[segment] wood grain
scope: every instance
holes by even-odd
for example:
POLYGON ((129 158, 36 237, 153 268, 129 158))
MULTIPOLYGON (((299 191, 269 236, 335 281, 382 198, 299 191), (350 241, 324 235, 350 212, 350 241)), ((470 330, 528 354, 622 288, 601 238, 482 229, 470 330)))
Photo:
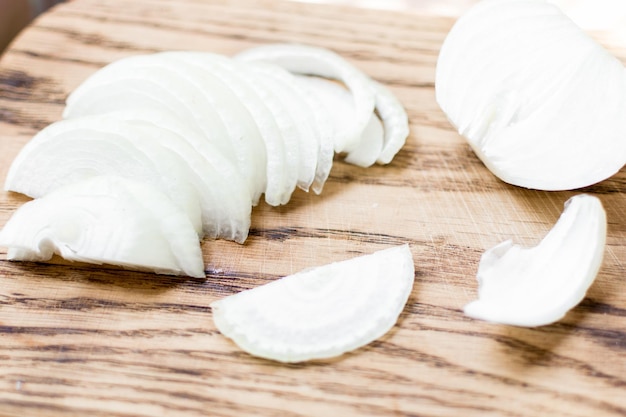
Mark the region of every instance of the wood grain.
MULTIPOLYGON (((446 18, 264 0, 153 0, 121 1, 75 0, 56 8, 29 27, 0 60, 0 181, 17 152, 37 130, 60 117, 66 94, 99 67, 126 55, 173 49, 195 49, 231 54, 259 43, 297 41, 331 48, 392 89, 409 110, 412 132, 406 146, 389 166, 360 169, 337 160, 322 196, 297 192, 287 206, 275 209, 262 204, 253 211, 251 236, 243 246, 223 241, 203 241, 207 279, 174 278, 71 263, 56 259, 52 264, 12 263, 5 261, 5 249, 0 249, 0 416, 285 416, 626 416, 626 172, 595 186, 574 192, 538 192, 505 185, 491 175, 447 122, 434 100, 434 71, 439 47, 453 22, 446 18), (416 286, 396 327, 380 340, 339 358, 297 365, 282 365, 248 356, 214 329, 209 302, 309 267, 408 242, 415 259, 416 286), (604 264, 586 299, 559 323, 531 330, 473 321, 462 314, 462 307, 476 296, 475 272, 481 252, 509 237, 522 244, 535 245, 556 221, 568 197, 582 191, 599 196, 608 212, 609 232, 604 264)), ((0 226, 26 198, 14 193, 0 192, 0 226)), ((626 39, 609 47, 624 61, 626 39)))

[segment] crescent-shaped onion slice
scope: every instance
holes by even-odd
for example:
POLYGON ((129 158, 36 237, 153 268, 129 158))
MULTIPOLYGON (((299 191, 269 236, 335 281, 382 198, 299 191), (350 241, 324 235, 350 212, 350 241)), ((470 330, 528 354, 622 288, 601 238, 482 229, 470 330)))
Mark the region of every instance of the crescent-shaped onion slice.
POLYGON ((287 146, 296 144, 292 142, 286 142, 283 136, 271 109, 255 87, 255 81, 243 74, 237 63, 230 58, 222 55, 206 52, 182 51, 174 51, 159 54, 176 61, 185 62, 196 66, 218 78, 229 87, 251 115, 265 144, 267 159, 267 183, 265 191, 265 201, 272 206, 277 206, 288 202, 297 182, 297 160, 288 160, 287 146))
MULTIPOLYGON (((45 128, 26 144, 12 163, 6 183, 6 188, 34 197, 43 196, 58 186, 95 175, 115 174, 129 178, 154 183, 177 203, 186 207, 199 202, 201 212, 202 230, 205 236, 226 238, 242 243, 246 239, 250 223, 251 204, 242 182, 225 182, 221 172, 209 163, 187 142, 173 131, 150 123, 111 113, 58 121, 45 128)), ((194 219, 195 212, 190 212, 190 218, 194 219)))
POLYGON ((271 44, 245 50, 236 55, 234 58, 249 61, 266 61, 280 66, 294 73, 308 75, 313 75, 338 80, 345 84, 351 94, 355 111, 353 119, 349 129, 340 137, 336 137, 335 152, 344 152, 358 145, 363 131, 366 127, 375 108, 376 93, 372 87, 370 79, 363 73, 339 55, 329 50, 312 46, 293 44, 271 44))
MULTIPOLYGON (((351 127, 355 112, 349 91, 337 83, 323 78, 306 76, 298 76, 297 80, 323 103, 324 107, 329 113, 340 136, 351 127)), ((372 166, 378 159, 383 149, 384 135, 382 123, 375 113, 372 113, 369 121, 362 133, 358 145, 347 151, 345 162, 362 167, 372 166)))
MULTIPOLYGON (((358 165, 366 166, 359 156, 367 152, 356 150, 363 144, 363 133, 370 123, 374 110, 381 120, 384 128, 384 142, 381 152, 376 161, 381 164, 388 164, 404 144, 409 134, 408 115, 399 101, 388 88, 370 78, 343 58, 331 51, 321 48, 311 46, 294 44, 273 44, 251 48, 240 53, 234 58, 250 61, 264 61, 276 64, 296 74, 310 75, 337 80, 343 83, 351 94, 354 112, 351 125, 342 134, 335 137, 335 152, 357 152, 352 158, 358 165)), ((364 141, 371 140, 371 136, 367 136, 364 141)))
POLYGON ((253 355, 283 362, 299 362, 319 358, 333 357, 365 345, 382 336, 394 326, 411 292, 414 280, 414 264, 408 245, 402 245, 355 258, 318 267, 288 276, 268 284, 221 299, 211 304, 215 323, 220 332, 231 339, 244 350, 253 355))
POLYGON ((535 248, 525 248, 515 245, 508 240, 483 253, 476 277, 479 283, 478 300, 469 303, 464 310, 467 316, 492 322, 529 327, 546 325, 559 320, 583 299, 588 289, 594 281, 602 262, 605 246, 607 222, 605 212, 599 199, 589 195, 582 194, 567 200, 563 213, 553 228, 535 248))
POLYGON ((162 113, 170 113, 192 129, 201 131, 207 140, 234 163, 247 181, 252 200, 256 203, 265 188, 266 153, 264 144, 253 120, 243 104, 223 82, 202 70, 170 58, 168 53, 131 56, 114 62, 98 70, 77 87, 68 98, 64 118, 75 118, 81 116, 108 113, 119 110, 150 109, 154 108, 162 113))
POLYGON ((558 190, 576 189, 599 182, 615 174, 626 163, 626 72, 623 65, 577 26, 555 6, 546 1, 530 0, 486 0, 479 2, 456 22, 441 47, 436 70, 436 100, 451 122, 467 140, 477 155, 496 176, 508 183, 533 189, 558 190))
POLYGON ((239 160, 238 151, 230 139, 228 125, 217 111, 206 99, 196 87, 183 78, 165 69, 154 66, 141 66, 142 62, 154 62, 153 55, 137 55, 115 61, 98 70, 87 78, 68 96, 63 113, 63 118, 76 118, 84 116, 102 114, 125 109, 152 108, 168 113, 178 118, 191 128, 200 130, 225 155, 235 161, 239 160))
POLYGON ((61 187, 41 198, 27 202, 15 212, 0 232, 0 245, 9 247, 7 258, 11 260, 48 261, 55 252, 67 260, 101 264, 106 263, 133 269, 145 270, 166 274, 204 277, 204 265, 198 237, 188 217, 164 194, 156 188, 145 183, 114 176, 96 176, 61 187))
POLYGON ((371 81, 376 93, 376 111, 383 124, 384 134, 384 138, 382 150, 377 160, 378 164, 389 164, 400 150, 405 144, 410 132, 409 127, 408 116, 402 104, 396 96, 384 85, 375 81, 371 81))
POLYGON ((273 79, 275 87, 275 91, 286 104, 300 131, 301 139, 300 155, 300 165, 302 169, 299 187, 307 191, 309 186, 315 193, 320 194, 332 168, 334 153, 334 128, 329 113, 322 102, 304 86, 299 83, 297 77, 280 66, 258 61, 252 61, 250 67, 263 80, 273 79), (312 181, 309 176, 312 164, 314 172, 312 181), (310 136, 314 137, 315 143, 311 140, 310 136))
POLYGON ((255 85, 264 90, 266 95, 271 95, 272 99, 267 100, 268 105, 273 104, 269 107, 274 109, 276 120, 283 133, 283 138, 293 140, 296 146, 287 146, 287 156, 291 149, 297 148, 297 155, 291 155, 291 159, 295 164, 297 175, 297 186, 301 189, 308 191, 314 180, 318 163, 319 149, 319 133, 316 127, 312 122, 312 117, 306 102, 301 95, 292 89, 292 85, 279 77, 273 75, 277 70, 284 71, 288 77, 294 77, 279 67, 262 63, 248 64, 242 63, 241 67, 251 74, 248 75, 256 80, 255 85))
MULTIPOLYGON (((116 175, 143 181, 156 187, 171 198, 188 215, 198 234, 202 234, 201 207, 197 189, 187 180, 189 169, 184 160, 171 151, 160 146, 155 146, 151 139, 144 141, 131 141, 123 135, 129 135, 128 129, 121 128, 116 132, 97 131, 87 117, 83 118, 56 122, 39 131, 20 151, 10 166, 4 186, 5 190, 21 193, 33 198, 43 197, 58 187, 94 176, 105 175, 116 175), (82 122, 84 130, 78 127, 82 122), (71 134, 64 134, 69 130, 71 134)), ((116 129, 120 122, 105 123, 107 130, 116 129)))

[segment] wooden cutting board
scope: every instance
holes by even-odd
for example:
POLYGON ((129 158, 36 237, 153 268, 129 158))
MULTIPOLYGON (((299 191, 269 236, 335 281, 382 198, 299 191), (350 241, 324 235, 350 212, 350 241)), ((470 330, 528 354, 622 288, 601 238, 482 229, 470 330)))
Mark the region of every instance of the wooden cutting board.
MULTIPOLYGON (((203 241, 207 279, 174 278, 57 261, 52 264, 12 263, 5 261, 6 249, 0 249, 0 415, 5 416, 459 416, 626 416, 626 172, 583 191, 600 197, 608 213, 608 239, 603 266, 586 299, 557 324, 534 329, 489 324, 464 317, 462 307, 476 297, 476 271, 481 252, 508 238, 525 245, 536 245, 559 217, 566 199, 579 192, 545 192, 525 190, 502 183, 487 170, 448 123, 434 100, 434 71, 439 48, 453 21, 447 18, 265 0, 136 0, 77 0, 59 6, 25 30, 0 61, 0 182, 18 151, 38 129, 60 118, 65 96, 87 76, 109 62, 127 55, 174 49, 206 50, 230 55, 250 46, 272 42, 294 41, 329 47, 393 90, 408 109, 412 130, 407 144, 390 165, 362 169, 337 161, 321 196, 297 192, 289 204, 277 209, 262 204, 253 210, 251 236, 244 245, 221 241, 203 241), (307 268, 403 243, 409 243, 415 260, 416 284, 398 324, 380 340, 339 358, 287 366, 251 357, 219 334, 213 324, 209 302, 307 268)), ((0 191, 0 227, 27 198, 0 191)), ((624 61, 626 39, 610 47, 624 61)))

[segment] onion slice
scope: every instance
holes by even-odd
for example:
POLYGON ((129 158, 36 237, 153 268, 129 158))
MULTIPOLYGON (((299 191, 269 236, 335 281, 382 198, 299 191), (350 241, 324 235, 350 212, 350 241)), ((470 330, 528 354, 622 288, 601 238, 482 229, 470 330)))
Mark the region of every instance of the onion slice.
MULTIPOLYGON (((350 158, 362 166, 368 166, 359 156, 367 153, 358 149, 363 142, 363 133, 371 123, 372 114, 375 110, 382 122, 385 130, 382 150, 376 161, 381 164, 388 164, 404 144, 409 134, 408 116, 402 105, 389 89, 370 78, 343 58, 331 51, 317 47, 293 44, 275 44, 256 47, 244 51, 235 56, 236 59, 251 61, 264 61, 276 64, 296 74, 316 76, 341 81, 351 93, 354 112, 349 129, 335 137, 335 152, 357 151, 357 155, 350 158)), ((367 140, 371 140, 371 136, 366 136, 366 146, 371 146, 367 140)))
POLYGON ((384 134, 384 140, 382 150, 377 160, 378 164, 389 164, 400 150, 405 144, 410 132, 409 125, 408 116, 402 104, 396 96, 385 86, 372 80, 372 84, 376 93, 376 111, 383 124, 384 134))
POLYGON ((626 72, 622 64, 579 28, 555 6, 545 1, 529 0, 485 0, 478 3, 456 22, 442 45, 436 68, 436 100, 451 122, 467 140, 475 152, 493 174, 508 183, 529 188, 547 190, 565 190, 583 187, 599 182, 615 174, 626 163, 626 72))
POLYGON ((282 128, 284 138, 294 137, 298 150, 297 158, 291 155, 296 165, 298 175, 297 186, 301 189, 308 191, 315 179, 318 162, 320 144, 319 131, 312 118, 309 106, 303 95, 294 88, 295 82, 293 75, 278 66, 262 63, 242 63, 242 67, 253 74, 257 85, 262 86, 274 96, 274 100, 280 102, 280 107, 275 105, 277 115, 276 120, 282 128), (280 119, 286 119, 286 122, 280 123, 280 119), (281 110, 285 114, 280 116, 281 110))
POLYGON ((238 54, 234 58, 249 61, 266 61, 280 66, 293 73, 318 76, 338 80, 345 84, 351 93, 355 111, 353 122, 349 130, 341 137, 336 137, 335 152, 343 152, 357 146, 375 108, 376 95, 369 78, 363 73, 339 55, 329 50, 311 46, 292 44, 270 44, 248 49, 238 54))
POLYGON ((298 77, 279 66, 264 62, 254 61, 250 63, 250 68, 263 80, 273 79, 276 92, 286 104, 301 131, 300 162, 301 171, 300 187, 306 191, 310 187, 315 193, 320 194, 332 168, 334 153, 334 128, 329 113, 322 102, 304 86, 298 82, 298 77), (312 181, 309 176, 312 164, 314 172, 312 181), (315 143, 310 139, 314 137, 315 143))
POLYGON ((11 260, 48 261, 55 252, 67 260, 101 264, 112 264, 132 269, 145 270, 166 274, 204 277, 204 265, 198 237, 190 220, 168 197, 156 188, 145 183, 113 176, 96 176, 61 187, 41 198, 27 202, 15 212, 0 232, 0 245, 9 247, 7 258, 11 260))
POLYGON ((402 245, 355 258, 318 267, 285 277, 274 282, 215 301, 211 305, 215 323, 220 332, 231 339, 244 350, 253 355, 282 362, 299 362, 313 359, 333 357, 365 345, 380 337, 393 327, 406 303, 414 283, 414 264, 408 245, 402 245))
POLYGON ((247 237, 250 224, 251 202, 243 180, 237 181, 237 176, 229 177, 224 175, 219 164, 211 164, 184 139, 176 134, 175 130, 165 129, 146 120, 141 120, 140 112, 127 111, 62 120, 47 126, 27 143, 12 163, 6 183, 6 188, 37 198, 46 194, 58 186, 96 175, 113 174, 152 183, 157 186, 175 202, 185 208, 193 221, 196 217, 195 207, 199 204, 203 235, 209 237, 218 237, 243 243, 247 237))
POLYGON ((535 248, 523 248, 508 240, 483 253, 476 277, 479 283, 478 300, 469 303, 464 310, 465 314, 471 317, 497 323, 531 327, 546 325, 559 320, 583 299, 588 289, 594 281, 602 262, 605 246, 607 225, 605 212, 599 199, 583 193, 567 201, 563 213, 553 228, 535 248))
POLYGON ((154 144, 152 138, 145 138, 141 135, 134 135, 134 129, 126 123, 112 119, 105 119, 100 116, 88 116, 80 118, 55 122, 38 132, 20 151, 10 166, 4 186, 5 190, 21 193, 33 198, 42 197, 61 186, 93 176, 106 175, 115 175, 146 182, 156 187, 171 198, 189 217, 198 233, 202 233, 201 206, 197 190, 188 179, 190 175, 190 169, 183 159, 170 150, 154 144))
POLYGON ((266 169, 265 146, 254 121, 242 102, 226 84, 211 73, 175 58, 183 53, 164 53, 131 56, 114 62, 98 70, 83 82, 68 98, 64 118, 75 118, 81 116, 108 113, 119 110, 154 109, 171 114, 192 129, 202 132, 205 139, 233 162, 247 181, 252 201, 257 202, 266 185, 266 169))
POLYGON ((297 171, 296 167, 297 159, 288 161, 285 141, 272 111, 253 85, 255 81, 242 73, 239 63, 226 56, 207 52, 175 51, 160 54, 170 59, 194 65, 219 79, 228 86, 251 115, 264 142, 267 155, 265 201, 272 206, 277 206, 288 202, 297 182, 297 171))
MULTIPOLYGON (((322 78, 307 76, 298 76, 297 81, 309 90, 311 94, 317 97, 329 114, 339 137, 343 137, 351 127, 355 114, 355 109, 349 91, 336 82, 322 78)), ((384 137, 383 126, 376 114, 372 113, 368 123, 361 135, 358 145, 346 151, 345 162, 362 167, 369 167, 376 163, 383 148, 384 137)))

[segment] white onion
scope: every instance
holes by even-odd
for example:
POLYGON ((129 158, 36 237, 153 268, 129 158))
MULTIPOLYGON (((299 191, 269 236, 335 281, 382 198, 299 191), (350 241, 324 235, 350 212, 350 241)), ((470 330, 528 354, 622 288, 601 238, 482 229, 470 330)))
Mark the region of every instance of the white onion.
POLYGON ((301 131, 301 157, 300 164, 301 170, 300 187, 306 190, 310 187, 317 194, 321 193, 324 184, 328 177, 333 164, 335 127, 331 121, 330 113, 323 102, 299 83, 297 77, 279 66, 263 62, 254 61, 250 68, 261 77, 261 81, 273 79, 276 93, 281 95, 301 131), (314 175, 312 183, 310 177, 310 168, 314 164, 314 175), (312 143, 311 134, 316 142, 312 143))
MULTIPOLYGON (((200 237, 224 238, 243 243, 248 234, 251 210, 263 194, 269 205, 287 204, 296 187, 320 193, 332 167, 335 147, 346 151, 349 162, 366 167, 394 156, 402 128, 403 110, 391 93, 334 53, 318 48, 297 46, 293 49, 278 46, 271 51, 289 52, 284 63, 293 70, 303 69, 302 62, 308 62, 311 73, 336 78, 345 84, 350 92, 336 85, 346 110, 339 111, 334 101, 337 96, 318 96, 283 67, 253 60, 247 63, 246 54, 235 59, 206 52, 176 51, 126 57, 110 64, 91 75, 69 95, 62 119, 41 130, 21 151, 11 165, 5 185, 6 189, 43 199, 64 187, 102 177, 119 176, 113 183, 138 181, 166 196, 189 220, 200 237), (384 115, 382 123, 375 114, 384 115)), ((13 258, 39 257, 26 250, 12 248, 13 258)), ((35 203, 36 207, 47 207, 46 203, 35 203)), ((121 258, 118 265, 128 265, 121 258)), ((106 262, 116 263, 114 257, 106 262)))
POLYGON ((294 77, 279 67, 265 64, 243 65, 246 70, 252 72, 257 84, 265 87, 281 105, 275 105, 277 115, 284 111, 284 116, 276 117, 281 126, 279 119, 286 118, 287 120, 283 122, 283 138, 293 137, 297 145, 298 154, 292 156, 298 174, 297 186, 307 192, 315 179, 319 153, 319 132, 312 119, 309 106, 301 94, 293 88, 293 82, 285 81, 294 77), (280 75, 274 74, 281 71, 280 75))
POLYGON ((349 125, 343 128, 341 133, 335 135, 335 152, 357 152, 346 161, 362 166, 372 165, 362 157, 371 153, 373 136, 363 133, 372 122, 371 118, 375 110, 384 125, 384 144, 376 160, 380 164, 388 164, 404 144, 409 134, 408 117, 402 105, 389 89, 371 79, 337 54, 322 48, 293 44, 276 44, 257 47, 243 51, 234 58, 254 62, 262 61, 279 65, 297 74, 310 75, 337 80, 344 84, 351 96, 353 110, 349 125), (358 149, 366 146, 369 150, 358 149))
POLYGON ((411 292, 414 280, 414 264, 408 244, 347 260, 313 268, 278 280, 271 283, 224 298, 211 304, 215 324, 222 334, 234 340, 239 347, 253 355, 283 362, 298 362, 320 358, 333 357, 365 345, 385 334, 396 322, 406 303, 411 292))
POLYGON ((452 123, 468 141, 478 156, 493 173, 505 182, 524 187, 547 190, 575 189, 597 183, 615 174, 626 163, 626 72, 621 62, 611 55, 580 29, 556 7, 544 1, 532 0, 485 0, 480 2, 459 19, 449 33, 441 49, 437 65, 436 80, 437 101, 452 123))
POLYGON ((165 52, 164 55, 171 59, 187 62, 197 66, 219 78, 228 86, 251 115, 265 144, 267 160, 267 183, 265 191, 265 201, 269 204, 275 206, 287 203, 298 179, 292 166, 291 170, 288 164, 284 139, 271 111, 252 85, 252 81, 242 75, 237 65, 230 59, 224 56, 205 52, 165 52))
POLYGON ((409 127, 408 116, 403 106, 396 96, 386 87, 380 83, 372 81, 372 84, 376 93, 376 111, 380 118, 383 124, 384 134, 384 140, 382 150, 377 160, 378 164, 389 164, 395 156, 405 144, 406 140, 409 135, 409 127))
POLYGON ((15 212, 0 232, 0 245, 9 247, 7 258, 11 260, 47 261, 56 253, 68 260, 100 264, 107 263, 134 269, 154 271, 158 273, 204 277, 204 265, 198 237, 187 215, 174 205, 167 196, 145 182, 138 182, 114 176, 97 176, 63 186, 41 198, 27 202, 15 212))
POLYGON ((68 98, 64 116, 73 118, 91 114, 102 114, 122 109, 153 108, 170 114, 192 129, 201 131, 209 142, 236 165, 247 182, 252 200, 256 203, 265 189, 266 179, 265 146, 254 121, 241 101, 223 81, 196 67, 182 62, 175 61, 165 53, 132 56, 112 63, 99 70, 82 83, 68 98))
POLYGON ((479 284, 478 299, 468 304, 464 310, 468 316, 492 322, 523 326, 539 326, 549 324, 559 320, 583 299, 588 289, 594 281, 602 262, 605 246, 607 225, 605 212, 599 199, 583 194, 571 198, 565 205, 565 209, 557 223, 536 247, 526 248, 515 245, 510 241, 506 241, 485 252, 482 256, 477 275, 479 284))
POLYGON ((369 78, 363 73, 334 52, 324 49, 305 45, 287 44, 273 44, 260 46, 246 50, 236 55, 237 59, 249 61, 266 61, 280 66, 296 74, 314 75, 338 80, 344 83, 351 93, 355 111, 350 128, 342 137, 336 137, 335 152, 343 152, 358 145, 363 131, 367 125, 374 110, 376 97, 369 78))
MULTIPOLYGON (((297 81, 308 89, 312 95, 316 96, 327 110, 335 127, 338 137, 343 137, 351 128, 355 115, 354 105, 349 91, 337 83, 323 78, 306 76, 298 76, 297 81)), ((384 134, 382 123, 373 111, 370 119, 362 133, 357 145, 346 151, 345 161, 352 164, 363 167, 368 167, 376 163, 383 148, 384 134)))
MULTIPOLYGON (((199 200, 204 234, 210 237, 221 237, 243 242, 247 236, 250 220, 250 201, 244 190, 235 188, 244 184, 225 183, 219 171, 209 164, 183 139, 172 131, 160 128, 148 122, 140 123, 115 114, 103 114, 59 121, 42 130, 22 149, 11 166, 6 184, 7 189, 40 198, 60 185, 96 175, 115 174, 133 179, 151 182, 158 181, 161 189, 174 201, 183 203, 183 207, 193 209, 193 203, 199 200)), ((192 220, 195 213, 189 213, 192 220)))

